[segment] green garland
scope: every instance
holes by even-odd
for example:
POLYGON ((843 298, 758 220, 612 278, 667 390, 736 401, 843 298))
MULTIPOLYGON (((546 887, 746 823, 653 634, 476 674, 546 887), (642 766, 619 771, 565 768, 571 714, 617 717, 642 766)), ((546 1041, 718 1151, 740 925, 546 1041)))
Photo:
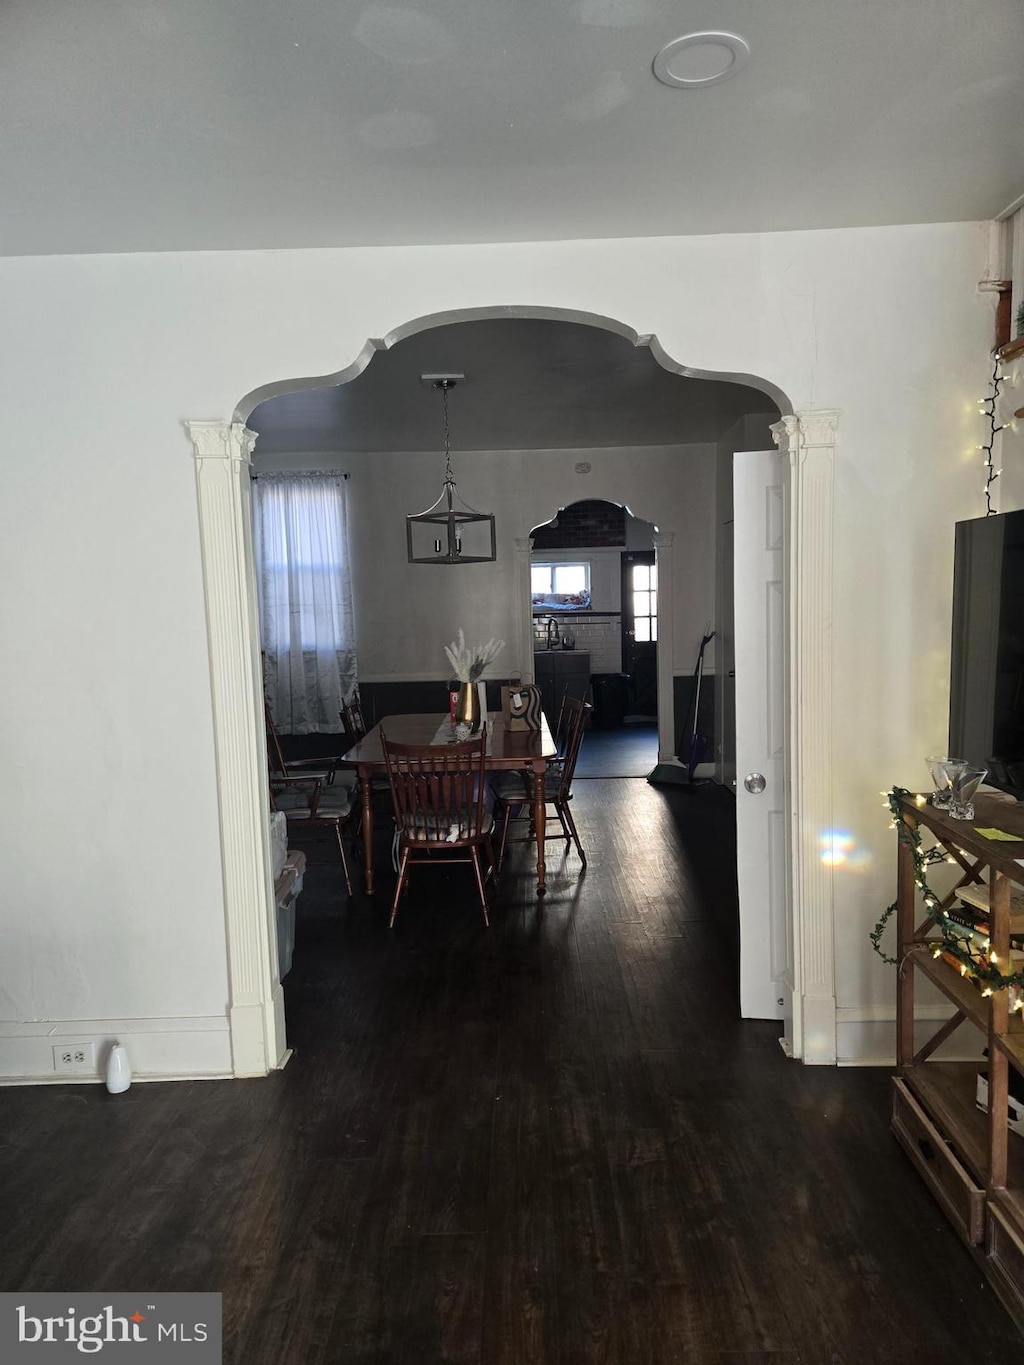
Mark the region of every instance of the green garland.
MULTIPOLYGON (((992 961, 980 963, 966 950, 941 907, 941 899, 927 884, 926 867, 947 860, 947 855, 939 845, 924 850, 919 826, 907 824, 902 813, 901 800, 913 794, 907 789, 895 785, 887 795, 887 802, 900 843, 910 849, 913 861, 914 879, 929 912, 942 936, 941 950, 950 953, 967 969, 967 973, 994 991, 1011 986, 1024 986, 1024 970, 1004 975, 992 961)), ((887 964, 900 966, 899 959, 887 955, 881 947, 882 933, 898 906, 895 900, 883 913, 870 935, 873 948, 887 964)))

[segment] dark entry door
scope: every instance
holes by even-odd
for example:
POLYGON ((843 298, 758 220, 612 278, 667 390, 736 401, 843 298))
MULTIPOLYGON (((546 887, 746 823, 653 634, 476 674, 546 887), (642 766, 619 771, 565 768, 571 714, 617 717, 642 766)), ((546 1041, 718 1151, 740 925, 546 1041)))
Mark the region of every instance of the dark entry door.
POLYGON ((657 718, 657 640, 658 636, 657 571, 655 551, 628 551, 621 555, 622 579, 621 611, 623 672, 627 677, 627 714, 657 718))

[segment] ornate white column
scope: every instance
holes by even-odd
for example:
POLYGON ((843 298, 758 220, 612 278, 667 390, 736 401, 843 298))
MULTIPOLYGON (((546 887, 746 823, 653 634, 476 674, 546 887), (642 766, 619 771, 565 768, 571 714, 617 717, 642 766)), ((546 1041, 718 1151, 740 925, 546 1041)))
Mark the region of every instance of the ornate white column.
POLYGON ((658 762, 673 762, 676 758, 675 711, 674 706, 674 556, 673 551, 674 531, 664 531, 653 534, 652 542, 656 556, 658 591, 658 618, 657 679, 658 711, 658 762))
POLYGON ((835 938, 833 872, 821 859, 821 835, 832 827, 832 664, 834 464, 838 412, 818 410, 784 418, 771 428, 777 446, 789 457, 791 469, 790 524, 788 528, 789 700, 793 944, 793 1017, 788 1045, 805 1063, 834 1064, 836 1060, 835 938))
POLYGON ((230 992, 229 1011, 234 1075, 262 1075, 283 1061, 286 1051, 283 997, 276 960, 276 919, 269 849, 269 807, 266 792, 266 746, 252 534, 250 471, 251 454, 256 435, 239 422, 188 422, 195 458, 212 692, 230 992))
POLYGON ((531 553, 533 545, 532 537, 519 537, 514 540, 515 568, 515 585, 517 608, 517 647, 513 654, 510 671, 514 673, 518 666, 521 678, 534 681, 534 647, 531 582, 531 553))

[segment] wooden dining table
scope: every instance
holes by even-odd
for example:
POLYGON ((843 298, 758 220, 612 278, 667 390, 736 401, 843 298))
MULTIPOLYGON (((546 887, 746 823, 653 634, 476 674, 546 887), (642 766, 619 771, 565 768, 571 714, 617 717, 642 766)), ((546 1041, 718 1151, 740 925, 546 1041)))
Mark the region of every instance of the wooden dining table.
MULTIPOLYGON (((374 813, 372 795, 373 776, 387 771, 381 743, 382 729, 389 741, 413 744, 450 743, 455 741, 446 715, 434 713, 386 716, 339 760, 340 764, 356 768, 361 789, 365 877, 365 887, 368 895, 374 892, 373 845, 374 813)), ((510 730, 502 714, 493 714, 487 718, 487 750, 484 769, 488 772, 528 771, 534 775, 533 819, 537 838, 537 893, 542 896, 546 890, 545 869, 545 834, 546 818, 544 773, 548 763, 558 753, 545 717, 541 716, 540 730, 510 730)))

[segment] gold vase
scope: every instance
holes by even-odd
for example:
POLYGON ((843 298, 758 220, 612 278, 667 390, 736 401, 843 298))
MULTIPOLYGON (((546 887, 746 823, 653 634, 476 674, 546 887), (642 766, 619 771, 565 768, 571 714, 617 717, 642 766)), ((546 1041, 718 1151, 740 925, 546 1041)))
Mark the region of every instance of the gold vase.
POLYGON ((462 723, 467 725, 471 732, 475 732, 479 726, 481 717, 478 687, 476 683, 461 682, 455 709, 455 717, 456 723, 462 723))

